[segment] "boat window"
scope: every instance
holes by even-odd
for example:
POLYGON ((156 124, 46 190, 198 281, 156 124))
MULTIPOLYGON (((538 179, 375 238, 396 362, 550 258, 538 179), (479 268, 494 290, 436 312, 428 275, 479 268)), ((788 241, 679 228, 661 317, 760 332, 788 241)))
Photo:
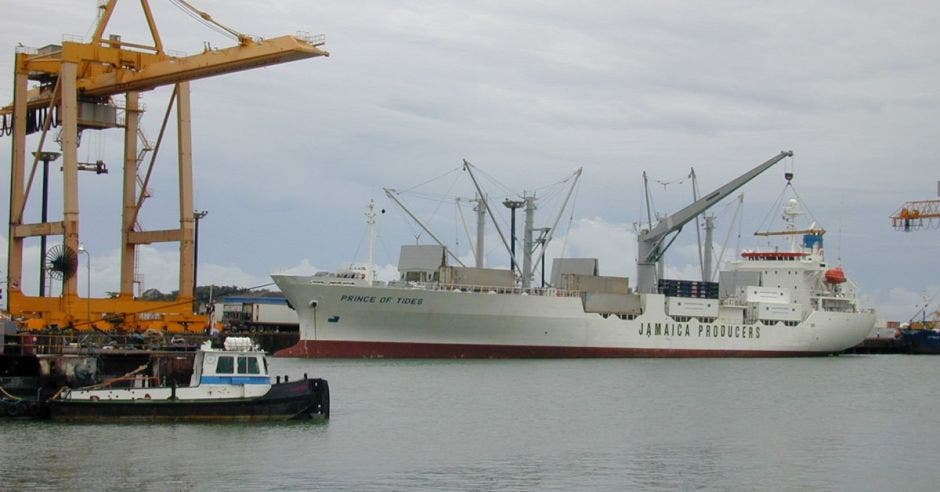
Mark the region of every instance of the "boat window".
POLYGON ((259 368, 256 357, 245 357, 243 356, 238 358, 238 374, 260 374, 259 368))
POLYGON ((234 358, 230 356, 220 356, 217 363, 216 368, 216 374, 229 374, 234 373, 234 358))

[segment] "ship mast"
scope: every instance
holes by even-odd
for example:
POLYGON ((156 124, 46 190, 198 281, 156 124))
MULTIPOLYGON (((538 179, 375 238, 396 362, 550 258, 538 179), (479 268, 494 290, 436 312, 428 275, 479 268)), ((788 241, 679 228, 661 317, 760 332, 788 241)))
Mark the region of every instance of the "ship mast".
POLYGON ((477 235, 475 247, 475 264, 476 268, 484 268, 485 264, 484 258, 485 246, 485 230, 486 210, 485 199, 483 195, 478 193, 474 210, 477 215, 477 235))
POLYGON ((526 289, 530 287, 533 274, 532 269, 532 258, 534 251, 533 231, 534 225, 534 215, 536 208, 534 195, 530 196, 524 196, 525 208, 525 218, 523 248, 523 265, 522 288, 526 289))
POLYGON ((583 168, 579 167, 573 174, 573 181, 557 214, 552 224, 549 228, 543 228, 540 234, 539 242, 541 246, 540 257, 533 263, 538 265, 541 261, 544 273, 544 258, 547 246, 553 238, 554 232, 569 202, 582 174, 583 168))
POLYGON ((705 242, 702 260, 703 281, 708 282, 712 281, 713 277, 712 263, 713 255, 713 234, 715 227, 715 215, 706 215, 703 217, 704 221, 705 242))
POLYGON ((519 273, 516 260, 508 243, 495 217, 490 208, 489 203, 484 197, 481 187, 480 187, 472 170, 473 166, 465 159, 463 159, 464 168, 470 176, 473 184, 482 200, 485 207, 486 211, 490 216, 495 228, 506 250, 510 252, 511 260, 514 272, 519 273))

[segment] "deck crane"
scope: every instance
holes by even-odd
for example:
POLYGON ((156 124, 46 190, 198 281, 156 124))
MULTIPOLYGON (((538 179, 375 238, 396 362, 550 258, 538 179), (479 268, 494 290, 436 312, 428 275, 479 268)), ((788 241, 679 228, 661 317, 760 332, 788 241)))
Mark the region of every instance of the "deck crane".
POLYGON ((786 157, 793 156, 793 151, 782 151, 777 155, 694 202, 672 215, 659 220, 655 225, 650 224, 650 228, 639 231, 637 238, 638 244, 637 275, 637 291, 643 293, 656 293, 661 276, 662 260, 665 252, 675 239, 684 225, 698 216, 764 171, 786 157), (674 234, 668 243, 664 243, 670 234, 674 234))
POLYGON ((66 41, 37 50, 18 48, 15 56, 13 104, 0 109, 3 125, 1 134, 12 135, 12 148, 8 271, 8 308, 13 317, 24 320, 27 328, 68 327, 79 329, 112 329, 141 330, 149 328, 198 331, 206 329, 206 317, 192 314, 194 291, 194 215, 189 81, 193 80, 325 55, 324 37, 284 36, 264 39, 247 36, 222 25, 183 0, 173 2, 191 14, 226 31, 237 39, 238 45, 221 49, 205 48, 203 52, 188 56, 171 56, 164 49, 148 0, 139 0, 152 40, 143 44, 128 42, 117 35, 103 36, 118 0, 101 3, 97 26, 89 43, 66 41), (78 158, 79 132, 86 129, 124 128, 120 293, 116 299, 82 299, 78 298, 74 255, 79 251, 78 158), (175 101, 176 112, 179 197, 179 227, 161 230, 140 230, 137 218, 147 194, 147 185, 175 101), (179 242, 180 261, 178 299, 170 302, 145 301, 134 297, 133 288, 137 246, 159 242, 179 242), (63 204, 62 220, 27 223, 23 215, 46 136, 52 125, 60 126, 63 204), (62 280, 62 297, 27 296, 21 290, 24 238, 62 235, 60 262, 51 265, 62 280), (141 112, 140 92, 171 85, 174 89, 143 180, 138 183, 138 131, 141 112), (26 175, 27 133, 41 132, 28 180, 26 175), (124 121, 119 123, 111 96, 125 96, 124 121), (38 83, 30 90, 29 81, 38 83))
MULTIPOLYGON (((940 199, 935 199, 931 200, 921 200, 905 202, 895 213, 890 216, 892 227, 898 230, 906 232, 929 228, 936 228, 940 227, 940 199)), ((938 182, 938 195, 940 195, 940 182, 938 182)))

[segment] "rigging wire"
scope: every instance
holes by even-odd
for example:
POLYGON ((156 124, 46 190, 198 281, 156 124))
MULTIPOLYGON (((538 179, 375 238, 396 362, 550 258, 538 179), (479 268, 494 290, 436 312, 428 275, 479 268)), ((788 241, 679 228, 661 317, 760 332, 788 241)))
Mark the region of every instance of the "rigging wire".
POLYGON ((208 15, 200 11, 196 11, 193 7, 180 0, 170 0, 172 4, 189 16, 213 31, 225 37, 231 38, 237 41, 240 41, 239 37, 231 32, 207 20, 202 15, 208 15))
MULTIPOLYGON (((434 219, 445 201, 442 200, 437 203, 437 205, 431 213, 430 217, 426 219, 426 222, 429 222, 434 219)), ((455 176, 453 180, 447 190, 446 195, 450 195, 451 190, 453 189, 457 182, 460 176, 455 176)))
POLYGON ((800 204, 803 206, 803 210, 807 212, 812 220, 818 224, 820 223, 816 217, 815 217, 810 208, 809 208, 804 200, 796 191, 795 187, 790 186, 793 192, 794 196, 798 199, 800 204))
POLYGON ((352 256, 352 260, 350 262, 350 267, 358 260, 358 256, 361 249, 363 243, 365 239, 368 234, 368 226, 360 236, 359 240, 352 256))
POLYGON ((792 188, 791 183, 788 182, 781 191, 768 211, 764 218, 761 222, 757 230, 769 229, 772 222, 771 216, 776 213, 781 209, 780 204, 781 206, 784 196, 788 189, 792 188))
POLYGON ((408 188, 401 190, 400 193, 408 192, 442 178, 449 174, 462 170, 458 167, 447 171, 437 176, 431 178, 423 182, 417 184, 408 188))
POLYGON ((533 189, 532 191, 533 193, 541 191, 545 189, 553 188, 558 189, 557 187, 569 181, 574 178, 574 175, 572 174, 562 180, 539 187, 533 189))
MULTIPOLYGON (((476 169, 477 175, 478 175, 486 179, 502 190, 505 194, 509 195, 513 195, 514 193, 512 190, 494 177, 486 172, 475 166, 474 169, 476 169)), ((514 196, 518 196, 517 194, 514 196)))

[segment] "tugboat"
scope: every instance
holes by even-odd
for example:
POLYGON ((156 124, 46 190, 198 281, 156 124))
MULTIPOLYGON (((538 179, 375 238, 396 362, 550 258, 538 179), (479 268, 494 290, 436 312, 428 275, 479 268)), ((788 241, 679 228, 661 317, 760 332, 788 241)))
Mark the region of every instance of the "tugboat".
POLYGON ((329 419, 329 388, 326 380, 305 378, 289 382, 287 377, 272 384, 264 352, 260 350, 246 337, 228 337, 224 343, 224 349, 214 349, 209 341, 205 342, 195 354, 193 372, 189 386, 159 385, 153 379, 139 375, 121 377, 93 386, 75 389, 64 388, 46 402, 45 417, 65 421, 129 421, 148 422, 171 421, 202 421, 207 422, 230 421, 270 421, 317 418, 324 420, 329 419))

